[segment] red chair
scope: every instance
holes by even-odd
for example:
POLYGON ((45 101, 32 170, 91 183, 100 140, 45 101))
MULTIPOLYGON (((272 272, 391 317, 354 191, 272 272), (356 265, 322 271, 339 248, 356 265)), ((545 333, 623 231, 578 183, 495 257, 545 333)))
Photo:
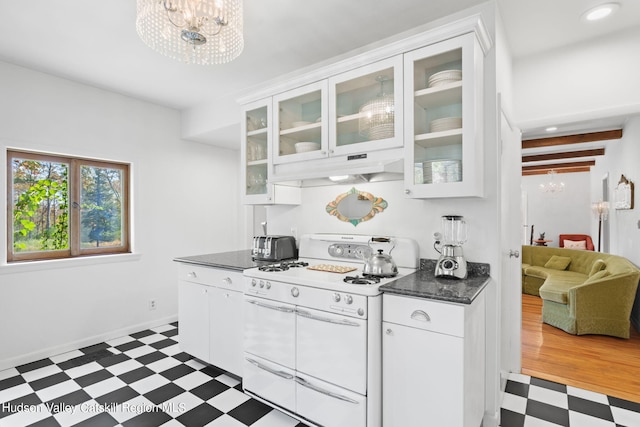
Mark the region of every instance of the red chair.
POLYGON ((579 234, 559 234, 559 247, 564 248, 564 240, 579 241, 586 241, 586 250, 594 251, 595 249, 592 239, 589 235, 579 234))

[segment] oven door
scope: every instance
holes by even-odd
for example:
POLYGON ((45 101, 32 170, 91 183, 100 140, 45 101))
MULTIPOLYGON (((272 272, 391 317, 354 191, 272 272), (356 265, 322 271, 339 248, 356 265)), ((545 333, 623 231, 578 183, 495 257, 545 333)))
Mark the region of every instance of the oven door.
POLYGON ((244 344, 246 352, 267 360, 295 370, 295 333, 296 325, 295 306, 281 302, 245 296, 245 329, 244 344))
POLYGON ((311 309, 297 307, 297 323, 296 334, 297 338, 296 359, 298 371, 364 395, 366 394, 367 371, 367 321, 362 319, 354 318, 311 309))

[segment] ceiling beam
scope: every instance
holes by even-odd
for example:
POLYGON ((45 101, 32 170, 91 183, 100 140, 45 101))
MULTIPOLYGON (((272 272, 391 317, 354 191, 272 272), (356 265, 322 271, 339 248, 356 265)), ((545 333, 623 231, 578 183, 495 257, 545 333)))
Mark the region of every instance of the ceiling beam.
POLYGON ((561 163, 549 164, 526 166, 522 166, 522 171, 547 170, 555 170, 557 171, 561 169, 570 169, 582 167, 589 167, 595 165, 595 160, 590 161, 574 162, 561 163))
POLYGON ((565 152, 545 154, 524 156, 522 158, 523 163, 527 162, 555 160, 573 158, 600 156, 605 154, 605 148, 600 148, 598 149, 586 150, 569 152, 565 152))
POLYGON ((615 129, 606 131, 560 136, 536 139, 522 140, 522 149, 554 146, 581 143, 619 139, 621 138, 623 133, 622 129, 615 129))
POLYGON ((552 170, 558 174, 565 173, 588 172, 590 172, 590 167, 586 166, 587 167, 579 167, 559 169, 554 168, 542 169, 536 170, 522 171, 522 176, 541 175, 545 175, 552 170))

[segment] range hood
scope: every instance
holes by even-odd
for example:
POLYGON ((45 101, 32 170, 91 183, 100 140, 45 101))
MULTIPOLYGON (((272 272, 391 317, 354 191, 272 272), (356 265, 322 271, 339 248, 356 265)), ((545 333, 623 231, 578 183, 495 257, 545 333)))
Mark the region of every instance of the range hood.
MULTIPOLYGON (((278 165, 274 166, 275 172, 270 182, 285 185, 304 187, 354 183, 387 181, 403 179, 404 161, 401 157, 391 156, 386 157, 365 155, 363 156, 345 156, 341 158, 329 158, 278 165)), ((392 153, 382 152, 388 155, 392 153)))

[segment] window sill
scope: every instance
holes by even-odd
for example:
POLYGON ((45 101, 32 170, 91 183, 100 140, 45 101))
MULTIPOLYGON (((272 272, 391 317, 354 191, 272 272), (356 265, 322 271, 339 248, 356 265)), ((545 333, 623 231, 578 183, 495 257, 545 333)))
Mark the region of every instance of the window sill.
POLYGON ((52 260, 30 261, 0 264, 0 275, 7 274, 29 272, 46 270, 64 268, 71 268, 81 266, 97 265, 113 263, 128 262, 132 262, 140 260, 142 256, 140 253, 128 253, 124 254, 102 255, 59 259, 52 260))

